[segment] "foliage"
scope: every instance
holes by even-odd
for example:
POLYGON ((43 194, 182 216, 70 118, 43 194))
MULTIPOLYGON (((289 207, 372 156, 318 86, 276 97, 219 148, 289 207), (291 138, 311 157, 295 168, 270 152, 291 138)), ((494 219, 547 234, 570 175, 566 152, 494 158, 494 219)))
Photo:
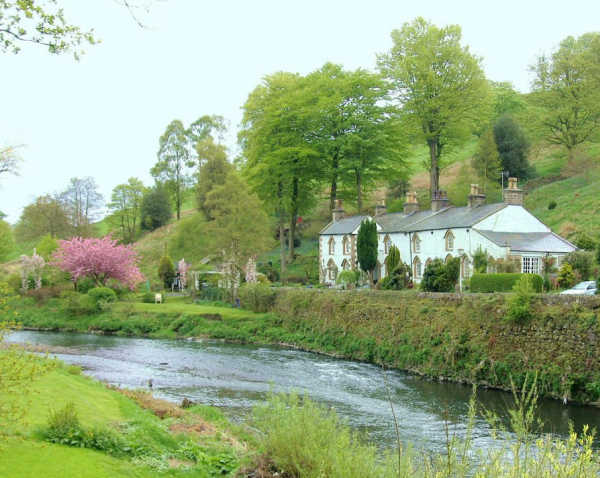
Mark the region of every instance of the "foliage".
POLYGON ((345 288, 349 287, 347 286, 353 287, 357 285, 360 278, 360 272, 357 270, 343 270, 337 275, 336 280, 336 284, 341 284, 345 288))
POLYGON ((433 292, 453 292, 459 277, 460 262, 460 258, 451 258, 446 263, 437 257, 426 266, 421 283, 421 288, 426 291, 433 292))
POLYGON ((523 275, 528 275, 532 286, 535 291, 539 293, 542 292, 543 284, 543 278, 536 274, 506 273, 493 273, 489 274, 483 273, 474 273, 470 281, 470 292, 479 293, 507 292, 512 290, 523 275))
POLYGON ((91 277, 99 285, 105 285, 110 278, 119 281, 133 290, 137 284, 144 279, 137 265, 137 254, 131 246, 120 245, 108 235, 104 238, 74 238, 70 241, 60 240, 59 247, 53 255, 53 265, 64 271, 69 272, 76 283, 80 277, 91 277))
POLYGON ((594 259, 594 254, 590 251, 581 251, 577 250, 579 251, 574 251, 568 254, 564 257, 563 261, 571 265, 573 272, 578 273, 582 280, 587 280, 590 278, 592 271, 592 267, 594 259))
POLYGON ((69 23, 65 19, 62 8, 58 8, 58 0, 49 0, 45 2, 25 1, 3 1, 0 5, 0 51, 18 53, 25 42, 45 46, 51 54, 59 54, 71 51, 77 60, 83 52, 81 45, 87 43, 92 45, 96 43, 93 30, 83 31, 78 27, 69 23))
POLYGON ((477 247, 479 248, 473 253, 473 262, 474 272, 484 274, 487 272, 488 262, 488 256, 487 251, 484 251, 481 247, 477 247))
POLYGON ((595 240, 591 236, 584 232, 578 234, 574 242, 577 248, 587 251, 593 251, 597 248, 597 244, 595 240))
POLYGON ((70 180, 69 185, 66 190, 61 193, 60 200, 67 214, 68 219, 74 235, 85 237, 92 235, 92 223, 97 220, 104 202, 103 195, 98 191, 98 187, 94 178, 90 177, 79 178, 75 177, 70 180))
POLYGON ((94 279, 91 277, 85 276, 76 281, 76 290, 81 293, 83 294, 87 294, 92 288, 96 287, 96 283, 94 279))
POLYGON ((239 297, 242 307, 247 308, 255 312, 266 312, 270 311, 275 302, 276 294, 274 290, 269 285, 258 283, 252 284, 246 283, 239 289, 239 297))
POLYGON ((386 271, 389 273, 386 275, 391 275, 392 272, 395 271, 401 262, 399 249, 393 244, 389 249, 388 254, 385 260, 386 271))
POLYGON ((151 231, 168 223, 172 215, 170 199, 164 187, 159 184, 145 193, 142 200, 140 212, 141 216, 141 225, 142 229, 151 231))
POLYGON ((405 23, 401 29, 392 31, 393 47, 389 53, 378 56, 378 67, 390 82, 394 94, 414 134, 429 147, 430 195, 439 190, 439 173, 443 164, 444 154, 454 146, 460 145, 476 125, 481 123, 481 118, 489 99, 489 87, 481 67, 481 60, 472 54, 467 47, 461 45, 461 29, 457 24, 439 28, 420 17, 409 23, 405 23))
POLYGON ((506 321, 522 324, 533 317, 532 304, 536 290, 539 292, 538 287, 534 285, 534 278, 542 279, 540 276, 529 274, 523 274, 515 283, 513 287, 513 292, 507 302, 507 310, 506 321))
POLYGON ((165 289, 170 289, 176 274, 174 265, 172 260, 168 255, 164 255, 161 259, 159 264, 157 273, 165 289))
POLYGON ((398 265, 392 270, 388 274, 379 284, 382 289, 393 290, 400 290, 408 288, 411 284, 412 272, 410 266, 400 261, 398 265))
POLYGON ((561 145, 567 149, 570 163, 574 161, 574 151, 577 146, 591 139, 600 127, 600 68, 598 59, 600 55, 600 33, 587 33, 577 38, 570 36, 564 39, 557 50, 548 56, 542 54, 531 68, 535 75, 531 97, 531 101, 537 108, 534 118, 545 135, 546 140, 552 143, 561 145))
POLYGON ((377 252, 378 248, 377 225, 374 221, 364 220, 360 226, 357 237, 357 257, 360 269, 369 274, 370 280, 372 280, 372 273, 377 265, 377 252))
POLYGON ((49 234, 45 234, 39 241, 36 246, 36 250, 39 255, 47 262, 51 259, 52 255, 59 245, 57 239, 53 237, 49 234))
POLYGON ((12 230, 10 226, 6 221, 0 220, 0 262, 5 262, 14 249, 15 245, 12 230))
POLYGON ((522 180, 529 178, 533 175, 533 170, 528 161, 527 156, 529 148, 529 143, 518 123, 511 117, 511 116, 503 115, 494 123, 493 130, 495 140, 498 150, 502 171, 508 172, 511 177, 516 177, 522 180))
POLYGON ((98 309, 102 310, 106 304, 114 303, 117 299, 117 295, 113 289, 106 287, 96 287, 91 289, 87 292, 88 296, 92 298, 96 304, 98 309))
POLYGON ((114 187, 112 192, 111 201, 108 205, 112 212, 111 221, 116 224, 120 231, 120 238, 126 243, 132 243, 135 239, 141 220, 141 209, 145 188, 141 180, 133 177, 128 179, 127 183, 121 184, 114 187))
POLYGON ((56 238, 65 238, 71 235, 73 231, 66 209, 60 197, 45 195, 39 197, 31 204, 25 207, 15 228, 15 235, 19 241, 37 240, 46 235, 56 238))
POLYGON ((60 308, 62 313, 69 316, 84 316, 97 313, 99 308, 94 298, 84 293, 72 291, 63 291, 60 296, 60 308))
POLYGON ((484 187, 491 183, 497 182, 500 178, 502 164, 501 166, 500 158, 494 136, 493 130, 490 128, 483 133, 479 139, 478 148, 476 153, 472 160, 472 166, 478 176, 483 183, 484 187))
POLYGON ((556 201, 553 200, 548 203, 548 209, 551 210, 555 209, 557 205, 556 201))
POLYGON ((559 286, 564 289, 568 289, 574 285, 576 280, 573 268, 569 263, 565 261, 561 266, 559 270, 558 277, 557 281, 559 286))
MULTIPOLYGON (((18 175, 19 171, 19 164, 22 160, 17 152, 17 148, 13 146, 6 147, 0 148, 0 174, 9 174, 18 175)), ((2 37, 0 35, 0 42, 2 37)))
POLYGON ((225 183, 227 176, 234 167, 228 162, 225 147, 219 144, 215 144, 212 138, 209 137, 198 143, 196 147, 200 164, 197 174, 198 178, 196 186, 196 197, 198 209, 203 212, 207 219, 212 219, 211 212, 206 205, 207 196, 215 186, 223 185, 225 183))
POLYGON ((335 412, 315 403, 307 397, 299 397, 296 393, 288 395, 272 395, 266 404, 255 408, 253 412, 253 424, 265 433, 260 436, 261 446, 279 469, 284 470, 289 476, 312 478, 324 477, 335 478, 361 478, 373 476, 392 477, 391 473, 385 472, 390 463, 381 463, 375 447, 367 445, 345 425, 341 421, 335 412))

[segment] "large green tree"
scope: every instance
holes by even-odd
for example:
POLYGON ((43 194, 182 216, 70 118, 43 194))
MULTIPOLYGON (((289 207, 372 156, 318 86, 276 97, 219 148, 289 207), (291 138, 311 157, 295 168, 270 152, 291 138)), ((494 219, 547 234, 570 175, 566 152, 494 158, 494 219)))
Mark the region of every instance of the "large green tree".
POLYGON ((600 128, 600 33, 588 33, 576 38, 569 36, 561 42, 559 48, 549 56, 541 55, 531 69, 536 74, 530 99, 537 108, 533 117, 536 121, 550 143, 559 144, 567 149, 569 163, 573 161, 576 147, 591 139, 600 128))
POLYGON ((357 240, 357 257, 360 268, 368 274, 370 284, 372 285, 373 281, 373 272, 377 265, 377 252, 378 248, 377 225, 374 221, 366 220, 361 223, 359 228, 357 240))
POLYGON ((127 183, 117 185, 112 192, 111 201, 108 205, 112 212, 112 222, 119 228, 121 240, 126 243, 130 243, 134 241, 141 222, 141 208, 143 197, 145 192, 145 188, 141 180, 132 177, 128 179, 127 183))
POLYGON ((481 60, 470 52, 468 47, 461 45, 461 29, 457 24, 439 28, 420 17, 410 23, 405 23, 401 29, 392 31, 393 47, 389 52, 378 56, 379 69, 389 81, 393 93, 415 136, 426 143, 429 151, 430 189, 432 194, 439 189, 439 177, 444 153, 454 146, 461 144, 484 114, 490 101, 489 86, 481 67, 481 60))
POLYGON ((69 216, 60 198, 49 195, 45 195, 39 197, 32 203, 25 207, 15 228, 15 235, 19 241, 29 241, 38 239, 47 234, 53 237, 63 239, 71 237, 74 232, 72 224, 70 223, 69 216))
POLYGON ((226 148, 222 145, 215 143, 212 137, 207 137, 197 143, 196 148, 198 156, 198 176, 196 188, 196 196, 198 209, 203 212, 207 219, 212 219, 211 211, 206 202, 208 195, 213 188, 224 183, 233 166, 227 159, 226 148))
POLYGON ((99 216, 100 210, 104 203, 103 197, 94 178, 90 177, 81 178, 75 177, 70 180, 68 187, 60 194, 60 199, 68 215, 74 234, 83 237, 87 237, 92 235, 92 224, 99 216))
POLYGON ((501 163, 492 128, 488 128, 482 135, 479 140, 477 150, 471 162, 472 166, 485 189, 491 184, 500 180, 501 168, 501 163))
POLYGON ((169 195, 161 184, 157 184, 152 188, 146 191, 142 199, 141 210, 141 225, 142 229, 151 231, 168 223, 171 218, 172 210, 169 195))
POLYGON ((512 116, 504 115, 496 120, 493 127, 494 138, 499 154, 502 170, 506 172, 511 176, 523 179, 527 179, 533 174, 533 170, 528 161, 527 156, 529 149, 529 143, 522 129, 512 116))
POLYGON ((279 218, 279 232, 281 248, 281 272, 284 277, 286 260, 285 253, 285 223, 289 220, 288 243, 290 258, 294 258, 294 238, 298 216, 309 210, 314 204, 316 191, 322 176, 323 166, 320 153, 309 139, 317 109, 314 103, 314 98, 305 79, 299 75, 281 72, 266 77, 262 84, 255 88, 244 105, 244 114, 239 138, 245 161, 244 172, 254 190, 279 218))

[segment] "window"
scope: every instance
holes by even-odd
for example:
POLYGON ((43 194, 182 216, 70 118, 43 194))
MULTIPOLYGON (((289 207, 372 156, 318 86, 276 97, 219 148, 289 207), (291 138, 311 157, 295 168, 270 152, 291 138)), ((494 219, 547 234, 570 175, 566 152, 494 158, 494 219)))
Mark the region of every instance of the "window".
POLYGON ((537 274, 540 272, 540 262, 541 262, 539 257, 527 256, 522 256, 522 273, 537 274))
POLYGON ((445 236, 445 246, 447 251, 450 251, 454 250, 454 240, 455 238, 452 232, 453 231, 448 230, 445 236))
POLYGON ((469 258, 465 256, 462 261, 462 276, 465 280, 470 278, 470 262, 469 258))
POLYGON ((384 253, 387 255, 389 252, 392 244, 389 235, 386 235, 384 239, 384 253))
POLYGON ((421 251, 420 246, 421 241, 417 234, 414 234, 412 239, 413 245, 413 252, 417 253, 421 251))
POLYGON ((344 259, 341 265, 343 270, 350 270, 351 268, 351 266, 350 261, 349 261, 346 259, 344 259))
POLYGON ((337 276, 337 267, 333 259, 330 259, 327 266, 328 270, 328 276, 329 280, 335 281, 337 276))
POLYGON ((332 255, 335 253, 335 241, 334 237, 331 237, 328 244, 329 250, 329 254, 332 255))
POLYGON ((421 278, 422 276, 422 267, 420 259, 417 257, 415 257, 414 262, 414 277, 417 278, 421 278))
POLYGON ((445 264, 448 264, 449 262, 453 257, 451 254, 448 254, 445 259, 445 264))
POLYGON ((344 236, 342 244, 343 244, 343 254, 346 255, 350 255, 351 253, 351 241, 349 237, 348 236, 344 236))

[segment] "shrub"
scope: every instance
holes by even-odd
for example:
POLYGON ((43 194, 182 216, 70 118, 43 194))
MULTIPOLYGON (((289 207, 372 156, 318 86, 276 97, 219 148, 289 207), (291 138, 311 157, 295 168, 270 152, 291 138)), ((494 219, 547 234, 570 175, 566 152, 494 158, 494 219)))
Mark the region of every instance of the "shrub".
POLYGON ((473 265, 475 273, 487 273, 488 259, 487 251, 482 250, 479 246, 473 255, 473 265))
POLYGON ((247 308, 255 312, 269 312, 275 303, 276 292, 267 285, 258 283, 256 284, 251 284, 245 283, 239 290, 238 294, 241 303, 244 308, 247 308))
POLYGON ((574 242, 575 245, 580 249, 588 251, 592 251, 596 249, 597 245, 595 240, 586 233, 581 233, 577 235, 577 236, 574 242))
POLYGON ((470 288, 471 292, 480 293, 505 292, 511 291, 517 282, 522 276, 526 275, 530 276, 533 289, 537 292, 542 292, 543 286, 543 278, 536 274, 505 273, 485 274, 475 273, 472 277, 470 283, 470 288))
POLYGON ((574 273, 579 273, 581 280, 587 280, 591 276, 593 260, 593 253, 588 251, 575 251, 566 255, 563 262, 570 264, 572 268, 574 273))
POLYGON ((344 270, 337 276, 336 280, 336 284, 341 284, 345 288, 348 286, 356 286, 360 278, 360 274, 358 270, 344 270))
POLYGON ((170 220, 172 212, 170 200, 167 192, 163 186, 157 186, 156 187, 147 191, 143 198, 140 212, 141 218, 141 225, 142 229, 149 230, 151 231, 166 224, 170 220))
POLYGON ((76 287, 77 291, 83 294, 85 294, 90 290, 95 287, 96 287, 96 283, 95 282, 92 278, 88 277, 83 277, 76 281, 76 287))
POLYGON ((394 245, 392 245, 389 250, 388 254, 385 260, 385 265, 388 272, 388 276, 393 275, 389 272, 393 272, 399 265, 401 260, 400 255, 399 249, 394 245))
POLYGON ((172 261, 169 256, 166 255, 161 258, 158 269, 158 277, 162 280, 163 284, 166 289, 170 289, 172 284, 175 277, 175 269, 172 261))
POLYGON ((32 298, 38 303, 42 304, 46 303, 49 299, 54 298, 59 298, 63 290, 59 287, 54 286, 52 287, 43 287, 39 289, 35 289, 29 290, 26 293, 27 296, 32 298))
POLYGON ((550 203, 548 205, 548 209, 551 210, 555 209, 557 205, 556 201, 550 201, 550 203))
POLYGON ((261 273, 265 274, 269 281, 274 282, 278 282, 280 278, 279 271, 275 264, 270 261, 266 263, 259 263, 257 267, 257 271, 261 273))
MULTIPOLYGON (((144 303, 155 303, 155 294, 151 292, 146 292, 142 295, 141 300, 144 303)), ((163 299, 164 301, 164 296, 163 299)))
POLYGON ((519 323, 523 323, 530 319, 533 315, 532 307, 532 303, 535 291, 534 286, 534 277, 542 277, 531 274, 522 274, 513 287, 513 293, 508 301, 508 305, 506 319, 511 322, 519 323))
POLYGON ((112 303, 117 300, 117 296, 115 292, 111 289, 107 287, 97 287, 89 290, 87 294, 93 300, 95 305, 98 310, 102 310, 106 304, 112 303))
POLYGON ((421 284, 421 288, 426 291, 433 292, 453 292, 458 279, 460 264, 460 259, 456 258, 452 258, 445 263, 440 259, 435 259, 427 265, 423 274, 423 278, 421 284))
POLYGON ((48 417, 46 430, 45 428, 44 432, 45 437, 49 442, 73 445, 72 441, 75 434, 81 433, 81 429, 79 419, 73 403, 69 401, 64 408, 55 411, 51 411, 48 417))
POLYGON ((16 293, 20 291, 21 289, 22 284, 21 277, 20 275, 15 273, 8 276, 6 280, 8 286, 12 291, 16 293))
POLYGON ((572 266, 568 262, 564 262, 560 268, 558 275, 558 283, 559 287, 566 289, 572 287, 575 283, 575 275, 572 266))
POLYGON ((401 290, 409 287, 411 283, 412 274, 410 266, 400 261, 399 263, 393 271, 381 281, 380 285, 381 289, 388 290, 401 290))
POLYGON ((74 291, 65 291, 61 293, 61 310, 68 315, 80 316, 81 315, 89 315, 97 312, 98 308, 94 299, 86 294, 82 294, 74 291))

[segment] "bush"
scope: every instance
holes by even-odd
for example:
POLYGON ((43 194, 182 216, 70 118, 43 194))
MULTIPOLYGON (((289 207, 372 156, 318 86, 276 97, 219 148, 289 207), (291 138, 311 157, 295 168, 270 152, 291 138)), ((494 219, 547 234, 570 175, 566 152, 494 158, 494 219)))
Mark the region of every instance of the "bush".
POLYGON ((54 298, 60 297, 62 290, 60 287, 55 286, 51 287, 44 287, 37 289, 28 290, 25 295, 34 299, 37 303, 42 304, 46 303, 49 299, 54 298))
POLYGON ((143 198, 140 211, 141 219, 141 225, 142 229, 151 231, 168 223, 172 213, 170 199, 164 187, 160 186, 156 186, 156 187, 147 191, 143 198))
POLYGON ((550 203, 548 205, 548 209, 551 210, 555 209, 557 205, 556 201, 550 201, 550 203))
POLYGON ((506 318, 508 321, 521 324, 527 321, 533 316, 532 303, 535 291, 534 284, 534 277, 542 277, 531 274, 522 274, 513 287, 513 293, 508 301, 508 306, 506 318))
POLYGON ((88 277, 83 277, 76 281, 76 290, 81 293, 85 294, 90 290, 95 287, 96 287, 96 283, 95 282, 92 278, 88 277))
POLYGON ((277 282, 280 280, 280 276, 278 268, 270 261, 266 263, 259 263, 257 267, 257 271, 261 273, 265 274, 269 281, 273 282, 277 282))
POLYGON ((558 275, 558 280, 557 280, 559 287, 564 288, 562 289, 567 289, 571 287, 575 284, 575 275, 572 267, 568 262, 564 262, 560 268, 558 275))
POLYGON ((9 275, 6 281, 9 287, 13 292, 18 293, 21 289, 22 283, 20 274, 14 274, 9 275))
POLYGON ((341 284, 344 288, 356 286, 360 278, 360 274, 358 270, 344 270, 336 277, 336 284, 341 284))
POLYGON ((480 293, 505 292, 511 291, 519 279, 525 275, 530 276, 531 280, 531 284, 535 292, 541 293, 542 291, 544 282, 542 277, 536 274, 506 273, 486 274, 474 273, 470 282, 470 288, 471 292, 480 293))
POLYGON ((473 255, 473 265, 475 273, 482 273, 482 274, 487 272, 488 260, 488 256, 487 251, 482 250, 480 246, 473 255))
POLYGON ((421 283, 421 288, 426 291, 433 292, 453 292, 458 279, 460 266, 460 258, 451 258, 446 264, 440 259, 435 259, 426 266, 421 283))
POLYGON ((380 283, 380 288, 386 290, 400 290, 405 289, 409 287, 411 283, 412 274, 411 269, 409 265, 399 261, 399 262, 395 269, 383 279, 380 283))
POLYGON ((47 426, 44 434, 46 439, 51 442, 71 445, 70 440, 73 436, 75 434, 81 431, 79 419, 73 403, 69 402, 62 409, 50 412, 47 422, 47 426))
POLYGON ((65 291, 61 293, 61 308, 64 313, 75 316, 88 315, 92 314, 98 311, 97 305, 94 299, 86 294, 82 294, 74 291, 65 291))
POLYGON ((582 280, 588 280, 591 275, 592 270, 593 258, 593 253, 588 251, 575 251, 570 253, 565 256, 564 261, 572 266, 573 272, 580 274, 582 280))
POLYGON ((597 245, 595 240, 586 233, 581 233, 577 235, 577 236, 574 242, 575 245, 580 249, 588 251, 592 251, 596 249, 597 245))
MULTIPOLYGON (((151 292, 146 292, 142 295, 141 300, 144 303, 155 303, 155 294, 151 292)), ((163 297, 163 302, 164 300, 164 295, 163 297)))
POLYGON ((171 259, 169 256, 166 255, 161 258, 158 269, 158 276, 163 283, 165 289, 170 289, 172 285, 174 279, 176 275, 175 272, 175 268, 171 259))
POLYGON ((239 290, 238 294, 242 306, 255 312, 269 312, 275 303, 276 292, 267 285, 261 284, 251 284, 245 283, 239 290))
POLYGON ((102 310, 106 304, 112 303, 117 300, 117 296, 115 292, 111 289, 107 287, 97 287, 89 290, 87 294, 93 300, 95 305, 98 310, 102 310))

